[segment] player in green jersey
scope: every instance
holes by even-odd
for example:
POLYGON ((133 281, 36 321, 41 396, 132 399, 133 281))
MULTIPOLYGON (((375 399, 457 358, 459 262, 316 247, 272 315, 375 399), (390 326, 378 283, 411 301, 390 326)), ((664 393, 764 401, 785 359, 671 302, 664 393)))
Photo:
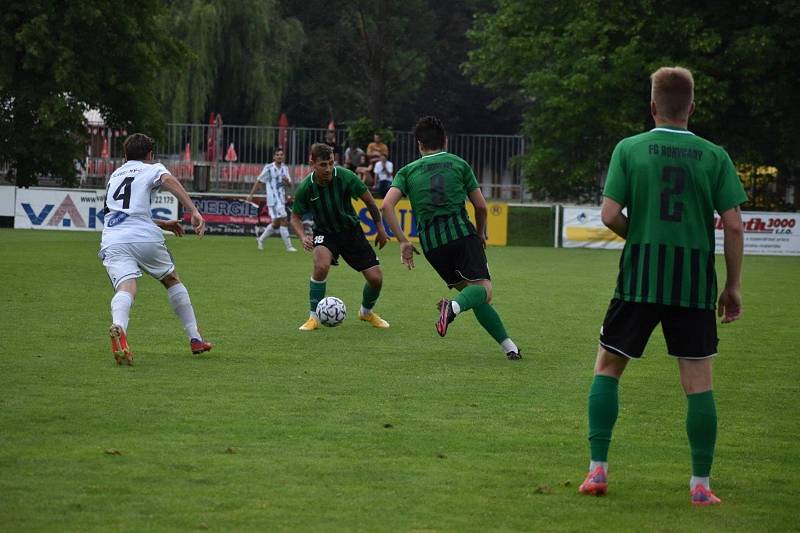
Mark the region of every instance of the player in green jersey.
POLYGON ((400 243, 401 261, 410 269, 414 267, 413 254, 416 250, 401 229, 395 213, 395 206, 404 194, 408 197, 416 218, 420 241, 425 257, 449 287, 461 291, 455 300, 442 299, 439 303, 439 319, 436 324, 437 333, 444 337, 451 322, 461 313, 471 309, 479 322, 501 346, 509 360, 521 360, 521 352, 508 335, 501 319, 491 304, 492 286, 485 251, 487 209, 485 200, 472 170, 464 160, 446 152, 446 135, 443 125, 437 118, 429 116, 420 119, 416 125, 415 133, 421 158, 403 167, 396 175, 382 205, 385 220, 400 243), (474 205, 477 228, 469 220, 465 206, 467 198, 474 205))
POLYGON ((377 205, 364 184, 354 173, 342 167, 335 166, 333 150, 328 144, 316 143, 311 147, 310 164, 313 171, 300 182, 295 193, 291 221, 294 232, 303 238, 304 249, 314 254, 314 266, 309 288, 310 314, 308 320, 298 328, 304 331, 319 329, 320 323, 316 311, 317 304, 325 295, 327 276, 331 265, 337 265, 340 256, 355 270, 362 273, 366 281, 364 286, 359 318, 378 328, 389 328, 389 323, 372 310, 379 296, 382 286, 382 273, 377 256, 367 241, 350 199, 360 198, 366 205, 378 230, 374 245, 383 248, 388 240, 377 205), (313 236, 304 234, 302 216, 308 213, 312 214, 315 222, 313 236))
POLYGON ((692 456, 691 499, 694 505, 709 505, 721 502, 710 489, 709 478, 716 440, 717 420, 712 388, 712 362, 718 343, 714 311, 717 294, 715 266, 715 211, 720 214, 724 230, 724 250, 727 273, 726 285, 718 299, 718 312, 724 324, 738 319, 742 312, 740 288, 743 247, 743 228, 739 205, 748 200, 730 158, 724 149, 689 132, 688 119, 694 110, 694 80, 687 69, 662 67, 651 75, 651 108, 655 129, 620 141, 611 155, 602 208, 602 222, 626 241, 622 254, 616 288, 603 323, 588 408, 591 459, 588 475, 579 492, 598 495, 607 492, 608 450, 618 411, 618 384, 629 360, 640 358, 654 327, 661 323, 669 354, 676 358, 688 405, 686 425, 692 456))

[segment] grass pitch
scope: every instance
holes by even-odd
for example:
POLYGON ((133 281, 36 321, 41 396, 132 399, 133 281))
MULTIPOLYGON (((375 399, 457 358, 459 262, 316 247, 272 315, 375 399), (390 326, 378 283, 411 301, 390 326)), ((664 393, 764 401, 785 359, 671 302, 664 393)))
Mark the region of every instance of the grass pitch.
POLYGON ((668 358, 658 329, 643 361, 631 363, 622 381, 620 414, 611 448, 610 495, 599 499, 576 494, 588 463, 585 410, 599 327, 614 285, 618 252, 511 247, 489 249, 497 308, 525 358, 511 363, 471 316, 459 317, 444 340, 434 333, 435 301, 448 293, 423 258, 411 273, 400 266, 396 244, 381 251, 386 283, 376 310, 393 325, 383 332, 356 319, 363 279, 345 266, 332 269, 327 292, 345 300, 350 315, 340 328, 304 333, 296 330, 306 317, 310 255, 284 253, 280 239, 270 239, 261 253, 250 238, 167 239, 206 336, 216 346, 211 353, 194 358, 161 285, 143 277, 128 331, 136 367, 116 368, 108 347, 110 285, 96 253, 100 234, 0 230, 0 530, 132 531, 137 530, 618 530, 783 530, 800 528, 796 510, 800 424, 798 415, 800 258, 746 257, 743 321, 721 327, 715 386, 720 425, 712 485, 724 504, 710 509, 693 509, 688 501, 689 452, 684 428, 685 404, 675 362, 668 358))

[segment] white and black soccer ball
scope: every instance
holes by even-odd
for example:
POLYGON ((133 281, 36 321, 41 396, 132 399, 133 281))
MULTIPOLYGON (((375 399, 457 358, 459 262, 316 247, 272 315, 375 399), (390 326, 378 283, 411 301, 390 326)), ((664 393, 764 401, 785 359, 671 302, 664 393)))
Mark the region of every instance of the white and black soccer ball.
POLYGON ((346 317, 346 307, 343 301, 336 297, 329 296, 320 300, 317 306, 316 311, 321 324, 330 327, 335 327, 342 323, 346 317))

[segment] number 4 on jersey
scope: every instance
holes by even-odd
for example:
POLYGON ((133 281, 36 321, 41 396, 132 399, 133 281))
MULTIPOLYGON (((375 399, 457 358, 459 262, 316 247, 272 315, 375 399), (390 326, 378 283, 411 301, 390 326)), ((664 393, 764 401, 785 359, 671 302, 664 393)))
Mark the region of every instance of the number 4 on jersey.
POLYGON ((113 192, 112 198, 115 200, 122 200, 123 203, 122 208, 124 209, 128 209, 130 205, 131 191, 131 184, 135 177, 126 177, 114 193, 113 192))

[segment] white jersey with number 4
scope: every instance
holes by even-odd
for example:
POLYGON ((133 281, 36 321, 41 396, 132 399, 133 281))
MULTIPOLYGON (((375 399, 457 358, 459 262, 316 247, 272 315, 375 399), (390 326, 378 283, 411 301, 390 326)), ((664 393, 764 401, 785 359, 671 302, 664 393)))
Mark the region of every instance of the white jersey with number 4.
POLYGON ((266 188, 266 202, 268 206, 284 205, 286 201, 285 187, 283 179, 291 180, 287 166, 284 164, 279 167, 273 162, 264 166, 257 180, 265 184, 266 188))
POLYGON ((111 175, 107 186, 105 202, 108 210, 104 217, 104 228, 102 233, 101 250, 115 244, 153 242, 164 242, 163 231, 152 221, 151 210, 151 202, 161 184, 162 175, 170 173, 161 163, 150 164, 139 161, 128 161, 111 175))

